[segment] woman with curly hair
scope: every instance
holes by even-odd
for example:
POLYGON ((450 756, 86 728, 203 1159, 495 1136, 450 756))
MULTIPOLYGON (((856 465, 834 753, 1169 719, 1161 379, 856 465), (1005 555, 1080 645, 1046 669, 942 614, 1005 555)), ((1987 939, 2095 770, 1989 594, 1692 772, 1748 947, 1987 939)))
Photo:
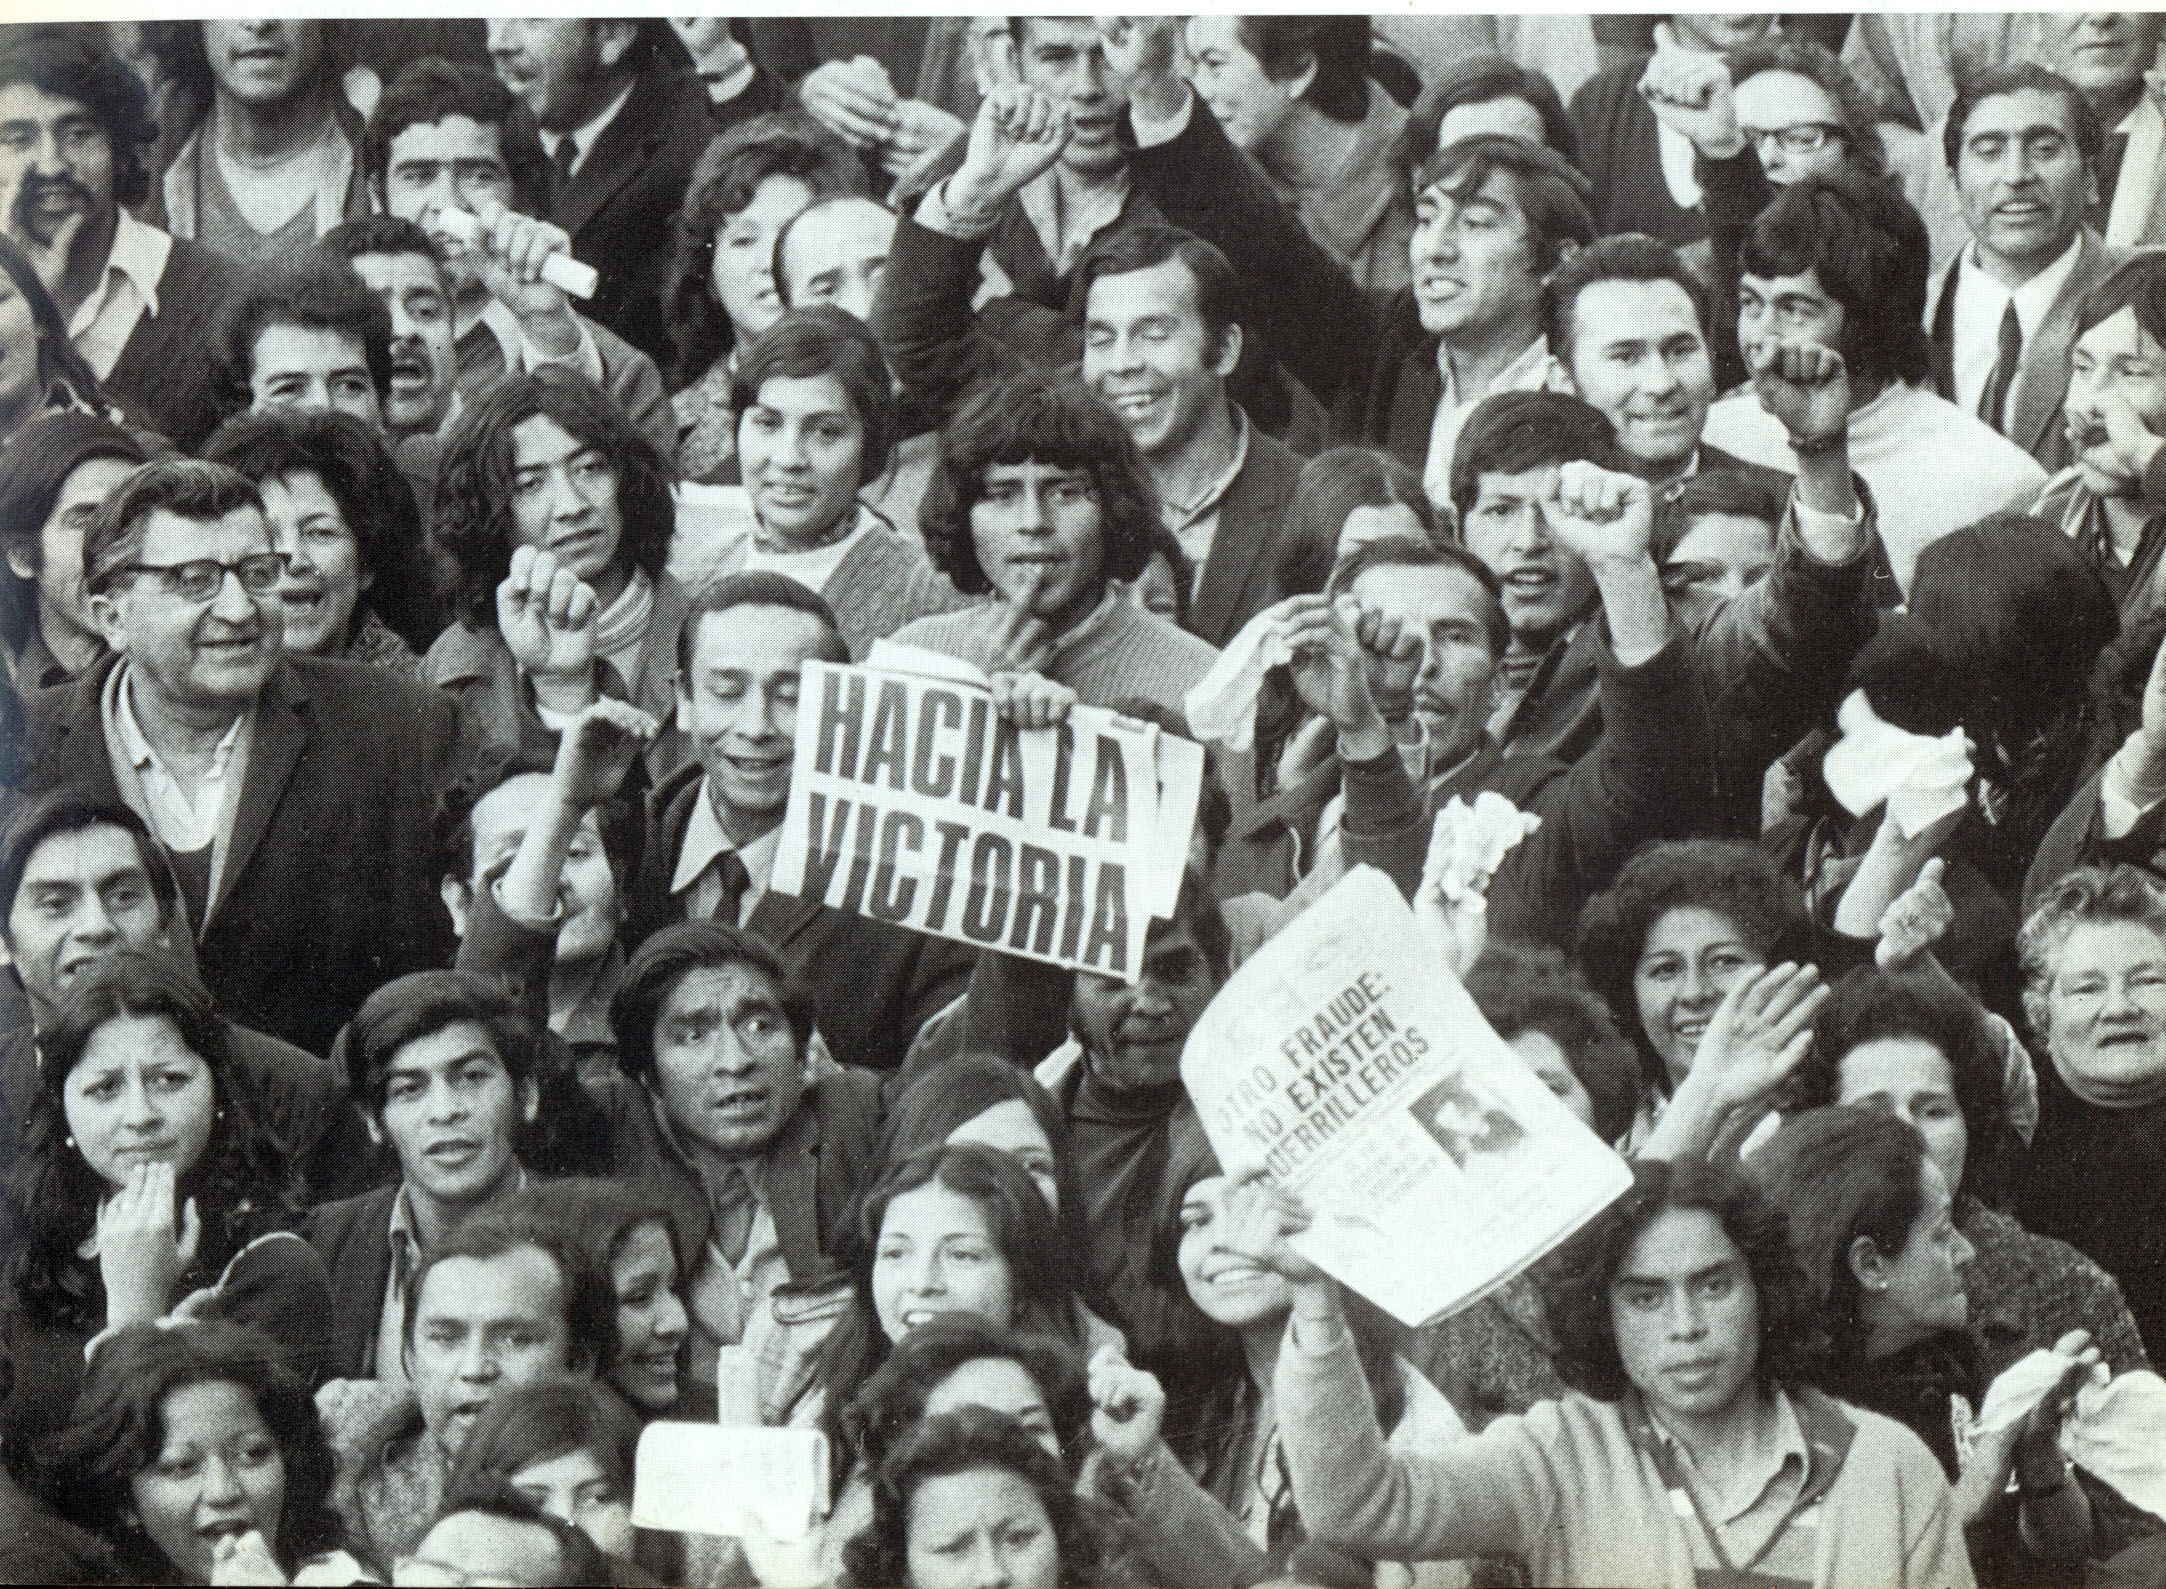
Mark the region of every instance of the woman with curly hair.
POLYGON ((865 192, 864 168, 850 148, 809 115, 794 109, 751 117, 712 139, 693 171, 677 221, 663 293, 663 317, 675 352, 666 373, 679 431, 677 463, 686 480, 729 485, 737 482, 734 378, 741 351, 784 313, 772 275, 776 240, 792 218, 821 198, 865 192))
POLYGON ((1817 1383, 1845 1401, 1903 1423, 1933 1452, 1952 1484, 1974 1563, 1989 1582, 2032 1582, 2087 1560, 2094 1544, 2092 1508, 2059 1448, 2060 1429, 2076 1390, 2102 1358, 2086 1330, 2071 1331, 2044 1348, 2062 1361, 2060 1382, 2012 1427, 1970 1428, 1988 1390, 1963 1272, 1975 1253, 1953 1223, 1951 1189, 1915 1127, 1880 1110, 1837 1106, 1813 1110, 1788 1121, 1745 1165, 1788 1224, 1792 1249, 1811 1289, 1830 1352, 1817 1383))
MULTIPOLYGON (((274 1342, 253 1330, 221 1321, 197 1320, 172 1328, 133 1324, 100 1345, 72 1417, 42 1452, 41 1479, 57 1509, 111 1545, 124 1582, 207 1584, 222 1565, 265 1573, 226 1581, 277 1582, 313 1559, 340 1550, 340 1526, 327 1504, 335 1467, 308 1390, 274 1342)), ((320 1581, 350 1583, 363 1575, 358 1563, 342 1554, 312 1565, 329 1573, 320 1581)))
POLYGON ((939 457, 918 518, 929 556, 959 593, 990 598, 960 611, 919 619, 893 638, 964 659, 989 672, 1036 672, 1074 691, 1084 704, 1105 705, 1136 695, 1181 711, 1187 691, 1210 669, 1216 649, 1126 599, 1123 588, 1146 568, 1161 519, 1132 438, 1111 410, 1075 379, 1032 369, 981 383, 940 435, 939 457))
POLYGON ((1288 1283, 1294 1297, 1274 1383, 1293 1495, 1311 1535, 1374 1559, 1518 1556, 1545 1586, 1794 1580, 1833 1589, 1933 1589, 1972 1582, 1946 1479, 1924 1445, 1898 1422, 1836 1402, 1810 1385, 1821 1342, 1812 1296, 1777 1211, 1736 1170, 1699 1161, 1638 1163, 1632 1188, 1569 1243, 1543 1277, 1568 1393, 1444 1450, 1414 1458, 1391 1451, 1377 1423, 1338 1286, 1285 1240, 1310 1222, 1306 1207, 1257 1177, 1243 1179, 1230 1199, 1238 1252, 1288 1283))
POLYGON ((214 1297, 193 1299, 191 1308, 256 1324, 292 1352, 295 1371, 312 1380, 327 1347, 328 1279, 312 1248, 290 1234, 294 1174, 283 1150, 258 1123, 232 1077, 224 1028, 194 977, 164 956, 120 948, 76 978, 49 1029, 39 1029, 39 1088, 8 1185, 6 1217, 19 1242, 7 1279, 7 1353, 18 1377, 5 1422, 13 1437, 57 1427, 83 1377, 86 1344, 108 1331, 160 1319, 198 1288, 218 1286, 214 1297))
POLYGON ((542 748, 553 755, 554 729, 603 692, 628 699, 666 724, 673 716, 674 645, 689 596, 663 569, 675 527, 674 470, 602 390, 575 373, 549 367, 503 378, 457 418, 445 444, 431 517, 436 548, 450 560, 451 624, 423 658, 423 677, 460 699, 490 749, 542 748), (518 552, 546 553, 589 592, 572 600, 570 626, 591 612, 591 657, 567 662, 540 614, 557 599, 544 587, 530 591, 513 574, 518 552), (512 634, 500 626, 512 614, 512 634))
POLYGON ((274 409, 240 415, 215 432, 201 455, 208 461, 226 464, 258 485, 285 570, 276 594, 284 615, 283 646, 287 651, 366 662, 418 681, 422 664, 415 646, 431 643, 441 629, 418 513, 410 488, 380 439, 354 416, 329 410, 274 409))
POLYGON ((927 1418, 895 1448, 874 1479, 872 1522, 844 1548, 850 1580, 864 1589, 961 1589, 995 1580, 1012 1589, 1088 1589, 1105 1581, 1106 1539, 1097 1509, 1079 1497, 1059 1462, 1010 1417, 975 1406, 927 1418))

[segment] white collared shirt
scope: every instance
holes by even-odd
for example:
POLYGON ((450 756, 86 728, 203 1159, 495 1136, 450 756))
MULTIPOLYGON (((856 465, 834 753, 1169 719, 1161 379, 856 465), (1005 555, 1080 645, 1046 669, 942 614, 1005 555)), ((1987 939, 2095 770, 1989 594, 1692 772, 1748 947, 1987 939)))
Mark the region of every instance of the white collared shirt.
POLYGON ((1436 357, 1443 389, 1434 419, 1423 475, 1424 490, 1439 513, 1454 512, 1450 490, 1451 463, 1456 442, 1474 408, 1485 397, 1516 391, 1573 392, 1569 374, 1551 353, 1544 337, 1538 335, 1510 365, 1497 374, 1481 397, 1461 398, 1446 343, 1438 342, 1436 357))
POLYGON ((113 720, 117 737, 143 795, 145 821, 162 844, 176 853, 191 854, 217 842, 229 803, 229 784, 236 775, 245 777, 244 739, 255 717, 252 709, 239 715, 219 742, 194 799, 164 763, 142 728, 134 710, 129 679, 130 668, 120 667, 113 697, 113 720))
POLYGON ((1206 564, 1215 541, 1223 498, 1245 465, 1248 456, 1250 431, 1243 409, 1230 403, 1237 438, 1228 463, 1199 496, 1182 505, 1161 499, 1161 518, 1188 558, 1192 569, 1192 595, 1202 584, 1206 564))
POLYGON ((769 888, 779 843, 780 826, 743 846, 736 845, 723 830, 713 808, 712 779, 702 781, 669 890, 673 895, 684 896, 687 920, 710 920, 722 899, 722 883, 714 864, 723 853, 735 851, 744 864, 750 881, 740 902, 736 924, 743 927, 769 888))
MULTIPOLYGON (((1976 413, 1997 363, 2001 320, 2013 300, 2026 353, 2076 266, 2083 243, 2080 233, 2057 260, 2012 291, 1988 274, 1980 262, 1975 242, 1965 249, 1956 273, 1953 325, 1954 401, 1967 412, 1976 413)), ((2009 410, 2013 410, 2013 391, 2011 387, 2009 410)))
POLYGON ((567 137, 575 150, 570 170, 574 175, 583 166, 595 143, 626 104, 636 83, 628 83, 622 91, 598 114, 566 134, 542 129, 539 136, 551 161, 555 161, 559 145, 567 137))
POLYGON ((158 289, 175 241, 171 235, 136 220, 126 210, 119 211, 104 274, 71 318, 68 330, 72 343, 101 381, 108 380, 137 324, 146 313, 154 319, 159 312, 158 289))

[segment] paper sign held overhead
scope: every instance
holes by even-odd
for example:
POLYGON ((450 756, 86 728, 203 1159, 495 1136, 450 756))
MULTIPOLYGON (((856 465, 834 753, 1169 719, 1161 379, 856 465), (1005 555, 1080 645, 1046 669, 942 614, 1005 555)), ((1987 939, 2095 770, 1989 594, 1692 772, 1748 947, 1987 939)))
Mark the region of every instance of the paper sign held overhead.
POLYGON ((826 1509, 830 1483, 826 1437, 818 1430, 748 1427, 657 1421, 642 1431, 637 1447, 632 1515, 636 1526, 675 1532, 739 1537, 750 1534, 784 1543, 803 1539, 826 1509))
POLYGON ((801 681, 791 788, 773 873, 773 888, 917 931, 1129 981, 1137 979, 1147 924, 1172 913, 1200 788, 1203 752, 1197 745, 1102 709, 1077 706, 1057 728, 1021 732, 998 717, 984 682, 946 658, 939 669, 898 671, 914 654, 891 646, 876 653, 884 667, 805 663, 801 681))
POLYGON ((1228 1168, 1258 1164, 1310 1206, 1316 1222, 1293 1243, 1312 1262, 1411 1328, 1470 1304, 1552 1250, 1631 1186, 1630 1168, 1561 1104, 1485 1022, 1388 877, 1359 866, 1243 963, 1208 1006, 1183 1049, 1182 1076, 1219 1158, 1228 1168))

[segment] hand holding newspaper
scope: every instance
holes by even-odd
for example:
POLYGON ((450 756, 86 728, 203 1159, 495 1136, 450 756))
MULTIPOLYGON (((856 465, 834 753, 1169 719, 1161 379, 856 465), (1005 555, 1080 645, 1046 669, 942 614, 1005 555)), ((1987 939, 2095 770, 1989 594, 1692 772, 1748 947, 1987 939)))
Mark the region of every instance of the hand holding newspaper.
POLYGON ((1303 1256, 1411 1328, 1469 1305, 1558 1246, 1631 1186, 1630 1168, 1564 1107, 1492 1030, 1415 924, 1412 911, 1383 873, 1359 866, 1243 964, 1207 1008, 1184 1049, 1181 1075, 1215 1150, 1228 1169, 1255 1164, 1308 1205, 1315 1218, 1291 1243, 1303 1256))

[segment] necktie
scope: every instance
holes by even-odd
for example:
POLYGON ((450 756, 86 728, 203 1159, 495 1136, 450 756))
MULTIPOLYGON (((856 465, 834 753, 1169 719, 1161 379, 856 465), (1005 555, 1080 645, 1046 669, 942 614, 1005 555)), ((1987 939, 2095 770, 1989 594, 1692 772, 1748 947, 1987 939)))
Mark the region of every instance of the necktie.
POLYGON ((2088 207, 2087 220, 2093 229, 2102 235, 2106 232, 2112 209, 2121 168, 2129 143, 2129 134, 2115 131, 2107 136, 2095 165, 2096 200, 2088 207))
POLYGON ((732 1269, 742 1262, 747 1248, 756 1208, 756 1202, 743 1168, 733 1164, 727 1170, 714 1190, 712 1201, 715 1217, 713 1241, 732 1269))
POLYGON ((1982 394, 1978 411, 1979 417, 1996 431, 2004 431, 2008 396, 2019 370, 2022 351, 2022 329, 2012 298, 2006 306, 2000 323, 1996 364, 1982 394))
POLYGON ((578 158, 578 149, 572 137, 568 135, 559 138, 551 157, 555 175, 557 191, 561 194, 572 180, 574 166, 578 158))
POLYGON ((713 919, 732 926, 741 925, 743 901, 751 886, 750 874, 741 856, 736 851, 725 851, 717 856, 713 864, 721 889, 713 919))

